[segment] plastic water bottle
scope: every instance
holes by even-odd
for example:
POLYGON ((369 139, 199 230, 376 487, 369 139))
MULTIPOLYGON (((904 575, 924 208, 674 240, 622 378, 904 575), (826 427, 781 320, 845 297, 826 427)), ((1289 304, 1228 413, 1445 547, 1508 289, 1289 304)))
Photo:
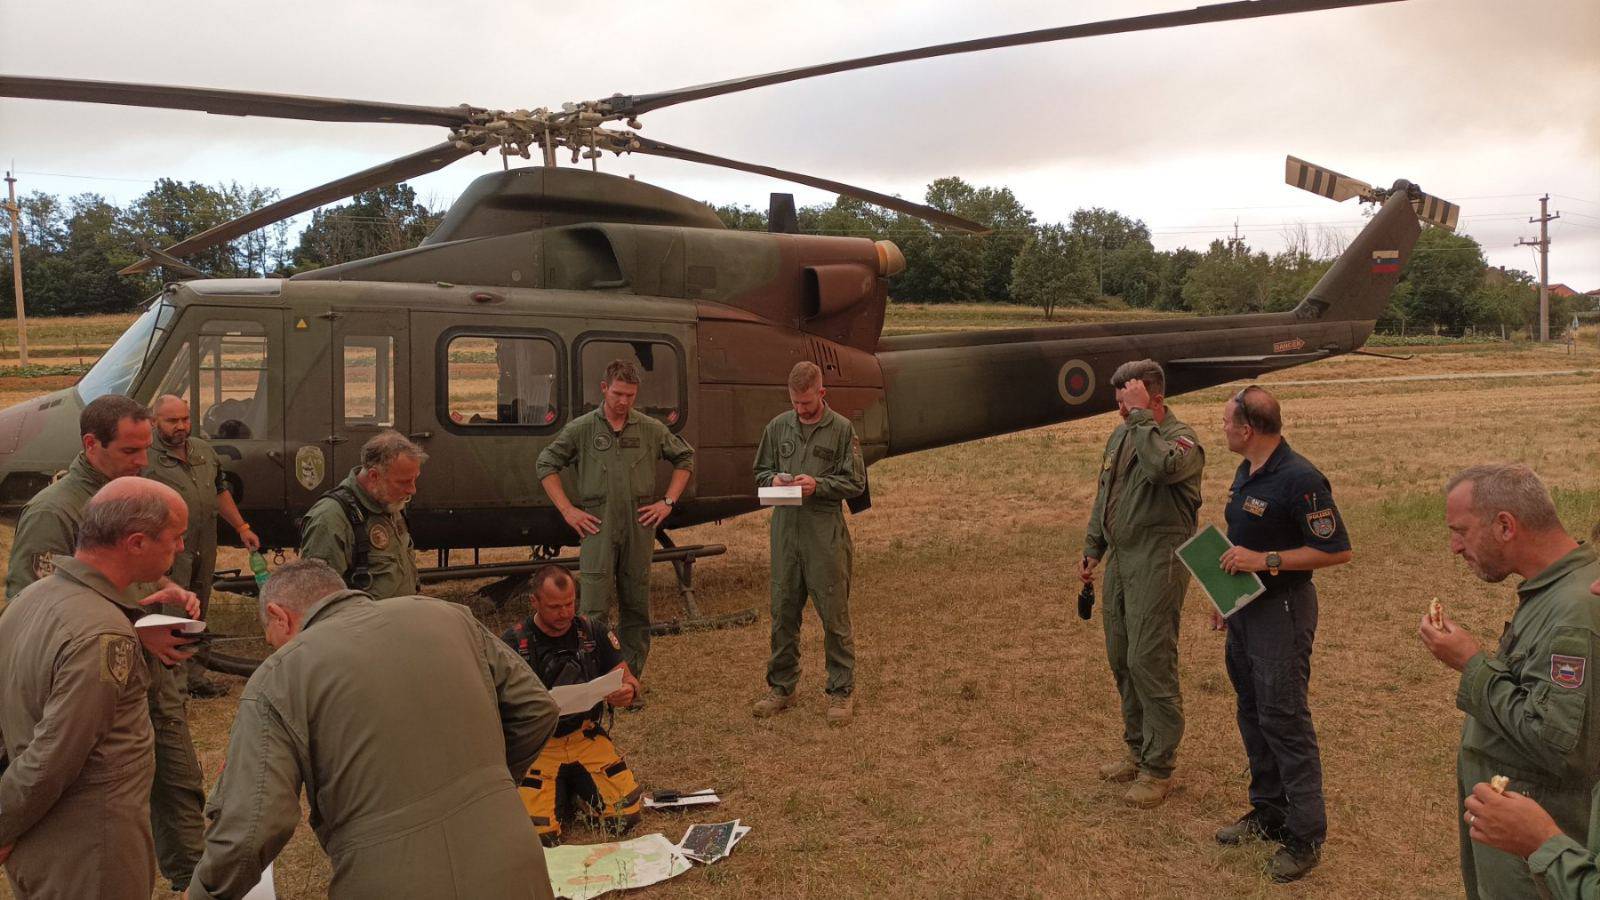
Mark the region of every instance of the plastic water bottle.
POLYGON ((267 581, 269 577, 267 562, 259 551, 252 551, 249 556, 249 565, 259 590, 267 581))

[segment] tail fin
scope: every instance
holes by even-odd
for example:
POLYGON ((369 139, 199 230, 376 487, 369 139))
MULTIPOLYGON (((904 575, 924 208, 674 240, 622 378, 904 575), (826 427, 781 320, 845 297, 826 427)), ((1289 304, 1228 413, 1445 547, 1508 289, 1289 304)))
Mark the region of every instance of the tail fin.
POLYGON ((1343 321, 1374 321, 1382 314, 1399 279, 1400 270, 1409 258, 1422 229, 1408 193, 1409 182, 1397 181, 1377 213, 1294 310, 1296 318, 1308 320, 1343 321))

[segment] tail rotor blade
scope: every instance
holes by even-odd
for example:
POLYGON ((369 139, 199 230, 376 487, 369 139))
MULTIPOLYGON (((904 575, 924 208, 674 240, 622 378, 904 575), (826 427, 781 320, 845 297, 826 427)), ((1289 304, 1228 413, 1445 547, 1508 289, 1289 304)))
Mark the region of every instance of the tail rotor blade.
POLYGON ((1341 202, 1354 197, 1370 200, 1376 199, 1370 184, 1313 164, 1292 156, 1286 156, 1286 184, 1341 202))

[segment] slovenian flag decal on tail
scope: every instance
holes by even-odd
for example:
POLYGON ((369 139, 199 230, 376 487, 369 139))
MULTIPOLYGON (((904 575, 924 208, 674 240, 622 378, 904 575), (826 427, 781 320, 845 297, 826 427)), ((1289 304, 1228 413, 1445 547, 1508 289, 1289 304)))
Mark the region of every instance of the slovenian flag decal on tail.
POLYGON ((1372 254, 1372 273, 1377 274, 1397 274, 1400 268, 1399 251, 1395 250, 1375 250, 1372 254))

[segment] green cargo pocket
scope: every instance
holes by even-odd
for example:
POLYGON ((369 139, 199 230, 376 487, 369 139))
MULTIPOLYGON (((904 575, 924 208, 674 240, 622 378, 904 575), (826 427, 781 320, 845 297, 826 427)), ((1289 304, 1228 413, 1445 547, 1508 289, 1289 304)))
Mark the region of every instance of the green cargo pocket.
POLYGON ((1539 731, 1544 740, 1562 753, 1570 752, 1576 745, 1583 727, 1586 708, 1586 694, 1583 690, 1564 687, 1544 681, 1534 689, 1531 699, 1531 704, 1540 717, 1539 731))

